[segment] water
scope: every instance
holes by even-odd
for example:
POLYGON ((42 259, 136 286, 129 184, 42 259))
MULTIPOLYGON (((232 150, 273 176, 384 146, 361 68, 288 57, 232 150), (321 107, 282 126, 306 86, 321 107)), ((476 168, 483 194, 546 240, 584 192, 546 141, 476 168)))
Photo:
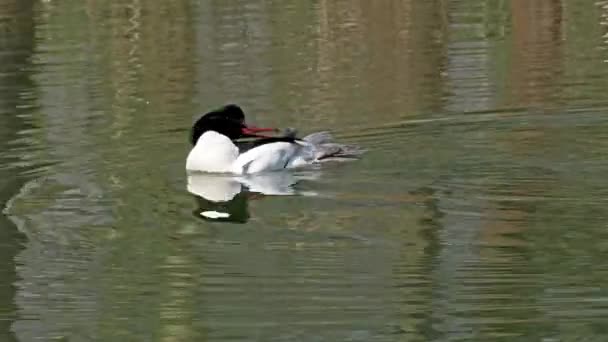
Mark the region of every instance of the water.
POLYGON ((608 100, 608 2, 583 0, 441 1, 199 1, 179 0, 160 4, 140 1, 61 1, 1 0, 0 7, 0 200, 5 210, 0 219, 0 341, 430 341, 604 341, 608 336, 607 200, 608 100), (241 103, 253 123, 298 128, 304 133, 330 129, 340 141, 360 145, 370 150, 362 160, 284 175, 256 186, 274 186, 275 196, 259 195, 227 180, 198 179, 198 186, 231 200, 220 204, 190 194, 184 169, 189 125, 200 113, 228 102, 241 103))

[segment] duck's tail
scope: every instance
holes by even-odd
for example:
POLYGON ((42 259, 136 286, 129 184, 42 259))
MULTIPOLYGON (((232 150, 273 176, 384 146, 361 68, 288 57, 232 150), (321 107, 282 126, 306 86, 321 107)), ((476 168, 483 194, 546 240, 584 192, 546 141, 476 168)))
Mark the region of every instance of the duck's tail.
POLYGON ((325 131, 313 133, 303 138, 303 140, 314 146, 315 152, 315 161, 322 162, 322 161, 351 159, 356 158, 367 151, 359 147, 360 146, 343 144, 333 143, 333 137, 329 132, 325 131))

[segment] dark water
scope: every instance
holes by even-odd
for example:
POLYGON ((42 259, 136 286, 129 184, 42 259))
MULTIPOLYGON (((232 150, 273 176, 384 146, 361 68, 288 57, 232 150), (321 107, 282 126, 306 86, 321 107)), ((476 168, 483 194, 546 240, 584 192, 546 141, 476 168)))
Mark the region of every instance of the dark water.
POLYGON ((608 209, 608 2, 579 0, 445 1, 243 1, 60 1, 0 0, 0 197, 5 215, 0 217, 0 341, 546 341, 608 341, 608 209), (184 169, 189 125, 201 112, 231 101, 241 104, 255 123, 298 127, 303 133, 329 129, 341 140, 370 149, 362 160, 265 180, 283 196, 262 196, 220 179, 198 179, 197 187, 232 200, 220 204, 190 194, 184 169), (206 210, 231 215, 215 220, 199 215, 206 210))

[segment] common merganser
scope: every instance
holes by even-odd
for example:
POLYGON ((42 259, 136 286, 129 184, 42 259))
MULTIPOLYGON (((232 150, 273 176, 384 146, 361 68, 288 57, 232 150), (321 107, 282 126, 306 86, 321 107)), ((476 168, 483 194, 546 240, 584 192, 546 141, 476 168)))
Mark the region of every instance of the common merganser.
POLYGON ((359 155, 364 151, 354 146, 331 143, 331 135, 327 132, 320 132, 311 134, 301 139, 296 138, 294 131, 283 136, 275 137, 261 135, 260 132, 278 131, 273 128, 259 128, 246 125, 244 112, 239 106, 231 104, 205 114, 194 125, 191 132, 191 141, 194 146, 187 157, 186 168, 189 171, 241 174, 249 174, 261 172, 295 168, 316 163, 334 158, 352 158, 359 155), (248 142, 236 141, 240 138, 254 137, 259 139, 248 142))

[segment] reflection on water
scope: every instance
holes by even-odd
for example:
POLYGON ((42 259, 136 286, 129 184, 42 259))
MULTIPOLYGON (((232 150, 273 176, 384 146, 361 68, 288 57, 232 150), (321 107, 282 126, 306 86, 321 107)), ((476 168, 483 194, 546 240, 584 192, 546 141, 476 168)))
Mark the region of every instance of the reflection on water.
POLYGON ((271 172, 256 174, 235 176, 231 175, 220 175, 204 173, 188 173, 187 186, 188 191, 196 196, 198 207, 195 211, 196 215, 208 220, 246 223, 250 216, 248 208, 249 199, 259 199, 260 195, 273 196, 282 196, 297 195, 316 196, 315 192, 298 191, 295 187, 299 181, 319 179, 320 174, 314 171, 295 174, 289 171, 283 172, 271 172))
POLYGON ((498 341, 531 340, 557 341, 606 340, 607 332, 606 207, 608 75, 607 1, 320 0, 315 2, 181 0, 161 3, 137 1, 46 1, 0 0, 0 197, 5 218, 0 220, 0 340, 196 341, 257 340, 375 341, 426 340, 498 341), (237 177, 184 174, 189 127, 199 114, 228 102, 243 104, 249 119, 308 132, 330 130, 342 141, 366 147, 369 151, 355 163, 324 165, 319 172, 237 177))

